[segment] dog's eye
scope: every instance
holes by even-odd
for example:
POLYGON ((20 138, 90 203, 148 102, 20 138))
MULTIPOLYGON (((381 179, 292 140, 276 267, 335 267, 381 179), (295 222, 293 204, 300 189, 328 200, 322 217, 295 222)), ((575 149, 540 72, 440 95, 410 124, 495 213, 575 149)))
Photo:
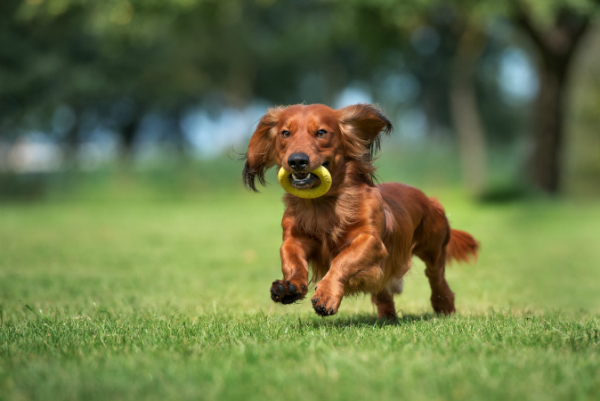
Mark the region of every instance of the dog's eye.
POLYGON ((286 130, 285 130, 281 132, 281 136, 285 138, 289 137, 290 136, 290 132, 286 130))
POLYGON ((322 129, 318 131, 317 130, 316 136, 321 138, 326 136, 327 135, 327 131, 323 129, 322 129))

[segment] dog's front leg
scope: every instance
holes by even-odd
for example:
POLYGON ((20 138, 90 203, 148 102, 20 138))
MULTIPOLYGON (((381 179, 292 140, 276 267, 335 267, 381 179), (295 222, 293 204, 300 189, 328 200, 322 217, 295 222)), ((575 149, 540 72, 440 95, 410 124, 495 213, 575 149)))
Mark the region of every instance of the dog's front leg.
POLYGON ((308 290, 308 256, 314 247, 313 240, 299 234, 295 228, 295 221, 293 217, 284 215, 282 224, 283 228, 283 242, 280 251, 282 265, 283 279, 274 281, 270 290, 272 301, 286 304, 290 304, 295 302, 304 298, 308 290))
POLYGON ((380 269, 379 264, 388 254, 386 249, 379 236, 367 233, 361 233, 353 240, 349 246, 333 259, 330 270, 317 285, 317 289, 311 300, 314 308, 317 314, 323 316, 329 316, 337 313, 339 307, 344 293, 344 288, 350 279, 360 273, 365 273, 365 275, 372 275, 380 278, 380 269))

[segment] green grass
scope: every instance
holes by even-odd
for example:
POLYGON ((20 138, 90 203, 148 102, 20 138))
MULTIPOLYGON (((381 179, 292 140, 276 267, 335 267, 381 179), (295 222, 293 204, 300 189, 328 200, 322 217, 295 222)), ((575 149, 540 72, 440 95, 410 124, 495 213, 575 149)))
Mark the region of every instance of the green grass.
MULTIPOLYGON (((503 205, 479 205, 468 201, 441 177, 422 183, 428 194, 437 196, 446 207, 454 227, 470 231, 483 245, 477 265, 453 265, 446 273, 457 298, 458 315, 441 319, 430 312, 428 287, 420 261, 415 263, 405 282, 405 293, 395 299, 401 318, 393 323, 378 321, 367 297, 344 299, 339 314, 325 320, 314 315, 308 302, 290 306, 275 305, 269 300, 270 281, 281 277, 278 250, 280 244, 281 190, 273 185, 258 196, 233 186, 239 172, 236 165, 220 190, 210 192, 211 178, 143 185, 137 180, 104 178, 65 198, 30 204, 0 204, 0 400, 176 400, 447 399, 534 399, 579 400, 600 398, 600 202, 531 200, 503 205)), ((410 181, 387 165, 382 168, 383 179, 410 181)))

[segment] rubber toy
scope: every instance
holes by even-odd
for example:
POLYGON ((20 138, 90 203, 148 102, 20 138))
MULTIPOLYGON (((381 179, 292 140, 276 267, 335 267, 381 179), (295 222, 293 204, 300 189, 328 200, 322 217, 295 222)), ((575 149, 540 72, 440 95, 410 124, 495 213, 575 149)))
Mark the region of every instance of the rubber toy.
POLYGON ((290 173, 286 171, 283 167, 279 170, 278 177, 278 181, 285 191, 295 196, 307 199, 313 199, 321 196, 328 192, 332 184, 332 177, 328 170, 325 167, 321 166, 309 173, 316 175, 320 180, 320 185, 316 187, 308 189, 299 189, 292 186, 289 177, 290 173))

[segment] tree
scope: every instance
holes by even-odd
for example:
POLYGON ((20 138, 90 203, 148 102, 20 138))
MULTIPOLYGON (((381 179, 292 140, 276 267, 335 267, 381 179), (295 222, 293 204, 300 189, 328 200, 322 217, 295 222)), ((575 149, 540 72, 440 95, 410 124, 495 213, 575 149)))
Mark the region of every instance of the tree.
MULTIPOLYGON (((456 6, 466 22, 466 28, 456 50, 452 96, 452 104, 455 126, 464 149, 463 156, 465 171, 470 171, 483 164, 482 125, 474 112, 474 89, 471 81, 481 43, 485 41, 484 25, 494 18, 503 17, 511 21, 530 42, 537 62, 537 71, 539 79, 539 92, 537 96, 535 111, 531 118, 533 150, 528 167, 528 174, 536 187, 549 194, 556 194, 560 188, 560 179, 563 168, 561 160, 565 141, 564 120, 568 105, 569 75, 573 68, 573 62, 576 52, 596 13, 600 4, 599 0, 515 0, 507 2, 457 0, 452 3, 456 6)), ((439 1, 417 0, 393 3, 382 0, 354 1, 379 8, 387 19, 397 18, 395 23, 406 28, 419 20, 423 21, 429 11, 439 1)), ((481 188, 482 177, 475 174, 470 178, 476 188, 481 188)))
POLYGON ((462 174, 466 182, 467 187, 474 196, 481 196, 486 189, 487 155, 485 129, 477 106, 476 73, 479 58, 487 42, 487 36, 480 27, 463 17, 459 22, 462 26, 460 37, 455 51, 451 82, 450 99, 450 105, 454 127, 456 131, 461 157, 462 174))
MULTIPOLYGON (((68 104, 78 117, 91 110, 102 116, 101 120, 120 134, 124 158, 131 154, 141 119, 149 113, 159 113, 175 120, 192 105, 224 105, 243 106, 257 98, 280 104, 317 101, 330 103, 341 89, 355 80, 369 82, 376 93, 386 78, 407 70, 420 81, 422 91, 417 101, 433 122, 454 125, 462 155, 464 175, 475 193, 481 192, 485 182, 485 142, 492 129, 481 116, 482 94, 477 92, 477 70, 481 53, 487 51, 486 23, 501 16, 512 21, 529 37, 539 58, 540 91, 533 121, 535 150, 530 166, 534 183, 546 192, 555 193, 559 189, 560 159, 568 77, 575 51, 598 5, 598 0, 528 0, 504 2, 457 0, 451 3, 434 0, 348 0, 292 1, 288 2, 225 0, 115 0, 99 2, 76 0, 31 1, 7 0, 0 5, 0 79, 11 84, 0 86, 0 118, 5 122, 34 114, 47 123, 57 105, 68 104), (456 18, 452 29, 442 28, 440 50, 426 56, 410 53, 411 36, 423 27, 431 26, 445 13, 456 18), (406 63, 397 62, 397 54, 408 56, 406 63), (442 71, 431 74, 433 66, 442 71), (118 105, 129 105, 120 111, 118 105)), ((79 131, 75 129, 67 137, 76 144, 79 131)))
MULTIPOLYGON (((540 84, 533 121, 534 147, 530 166, 533 182, 543 191, 554 195, 560 190, 560 180, 563 167, 562 158, 565 139, 565 119, 567 104, 569 77, 573 67, 573 62, 576 51, 589 27, 592 14, 588 9, 579 9, 562 3, 551 18, 551 23, 544 28, 537 27, 531 10, 526 4, 517 4, 514 20, 530 40, 538 55, 538 73, 540 84)), ((586 7, 600 4, 596 1, 586 7)))

